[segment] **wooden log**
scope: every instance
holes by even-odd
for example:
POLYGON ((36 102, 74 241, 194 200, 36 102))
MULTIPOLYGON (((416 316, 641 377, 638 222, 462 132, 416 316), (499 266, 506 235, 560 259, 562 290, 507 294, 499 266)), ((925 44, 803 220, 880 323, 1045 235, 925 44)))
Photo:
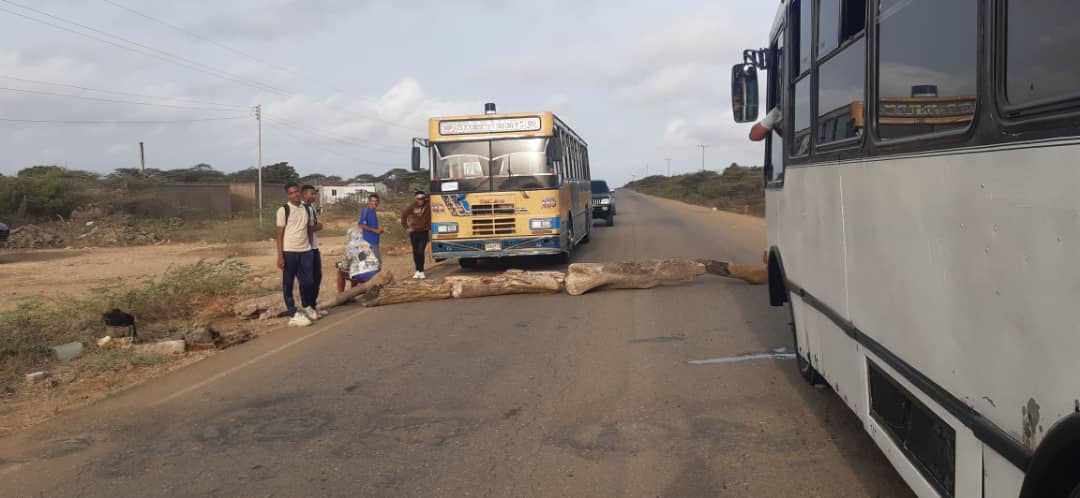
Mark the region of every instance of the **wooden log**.
POLYGON ((704 264, 708 273, 714 275, 731 278, 739 279, 754 285, 762 285, 768 283, 768 271, 766 265, 746 265, 735 263, 714 260, 702 259, 698 259, 697 262, 704 264))
POLYGON ((581 295, 595 288, 602 287, 621 289, 643 289, 686 282, 706 273, 705 264, 687 259, 600 263, 576 263, 569 266, 566 282, 566 290, 571 295, 581 295))
POLYGON ((359 284, 347 289, 343 292, 336 295, 333 301, 324 304, 320 309, 330 309, 351 302, 368 293, 373 289, 377 289, 390 284, 394 282, 394 275, 388 270, 383 270, 366 282, 359 284))
POLYGON ((520 270, 510 270, 500 274, 486 275, 453 276, 445 278, 452 288, 452 297, 457 298, 469 298, 517 294, 560 293, 566 275, 560 272, 528 272, 520 270))
POLYGON ((412 302, 450 299, 452 295, 452 285, 446 282, 437 282, 425 280, 409 280, 392 283, 373 290, 357 299, 364 307, 374 307, 412 302))

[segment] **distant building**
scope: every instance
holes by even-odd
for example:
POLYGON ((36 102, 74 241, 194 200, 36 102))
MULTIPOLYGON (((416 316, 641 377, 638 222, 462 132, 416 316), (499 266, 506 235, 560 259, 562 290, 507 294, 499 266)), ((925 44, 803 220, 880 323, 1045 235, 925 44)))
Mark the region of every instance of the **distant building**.
POLYGON ((338 202, 345 199, 356 198, 362 202, 366 200, 365 198, 368 194, 375 193, 383 193, 387 192, 387 187, 384 183, 364 182, 332 182, 318 185, 319 193, 319 202, 323 204, 330 204, 338 202))

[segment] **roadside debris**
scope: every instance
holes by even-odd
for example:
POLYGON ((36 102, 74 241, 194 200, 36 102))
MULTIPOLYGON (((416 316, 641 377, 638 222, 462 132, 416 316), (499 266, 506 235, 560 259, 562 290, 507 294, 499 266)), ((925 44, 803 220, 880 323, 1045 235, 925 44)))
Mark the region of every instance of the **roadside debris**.
POLYGON ((52 347, 52 349, 58 361, 68 361, 81 355, 83 351, 83 344, 80 342, 74 342, 52 347))
POLYGON ((143 355, 166 356, 183 354, 186 350, 186 342, 183 340, 169 340, 154 343, 138 344, 134 346, 134 351, 138 354, 143 355))

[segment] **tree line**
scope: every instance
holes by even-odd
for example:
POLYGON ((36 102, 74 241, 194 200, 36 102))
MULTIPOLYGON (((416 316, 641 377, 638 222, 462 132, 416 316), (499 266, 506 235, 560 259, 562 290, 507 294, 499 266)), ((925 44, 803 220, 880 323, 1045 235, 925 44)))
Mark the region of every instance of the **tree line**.
MULTIPOLYGON (((149 168, 144 171, 137 168, 119 168, 106 175, 54 165, 37 165, 20 170, 13 176, 0 175, 0 221, 7 223, 59 218, 68 218, 76 208, 89 204, 116 206, 124 200, 116 194, 157 183, 256 183, 259 169, 252 167, 229 173, 218 170, 209 164, 201 163, 188 168, 164 170, 149 168)), ((280 162, 262 167, 262 181, 266 184, 284 184, 290 182, 317 184, 332 182, 384 182, 392 190, 403 191, 412 188, 423 188, 427 181, 427 172, 412 172, 398 167, 381 175, 359 174, 346 180, 339 176, 316 173, 301 176, 289 162, 280 162)))

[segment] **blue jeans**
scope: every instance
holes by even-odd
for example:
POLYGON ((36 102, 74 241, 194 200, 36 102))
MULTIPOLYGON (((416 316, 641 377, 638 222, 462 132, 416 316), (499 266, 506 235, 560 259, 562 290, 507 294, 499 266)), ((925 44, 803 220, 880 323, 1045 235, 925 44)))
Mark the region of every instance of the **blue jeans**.
POLYGON ((323 276, 321 255, 319 249, 313 249, 313 283, 312 306, 314 307, 317 302, 321 287, 323 276))
POLYGON ((284 252, 285 267, 283 273, 283 284, 284 302, 289 316, 293 316, 297 311, 293 297, 294 279, 299 281, 301 301, 302 307, 315 306, 314 267, 314 251, 304 252, 284 252))

